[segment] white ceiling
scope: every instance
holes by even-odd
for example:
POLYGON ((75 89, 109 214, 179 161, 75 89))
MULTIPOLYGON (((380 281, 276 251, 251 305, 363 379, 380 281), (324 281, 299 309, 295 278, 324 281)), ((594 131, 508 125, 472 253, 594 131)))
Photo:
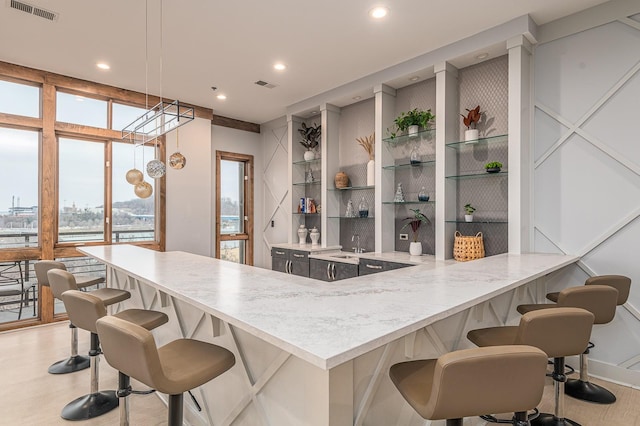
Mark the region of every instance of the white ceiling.
POLYGON ((157 94, 213 109, 216 114, 247 121, 262 123, 284 115, 288 106, 526 14, 540 25, 604 2, 600 0, 487 0, 480 2, 459 2, 448 0, 201 0, 163 0, 162 49, 162 78, 160 78, 160 0, 150 0, 147 15, 144 0, 24 0, 24 2, 59 14, 59 20, 52 22, 9 8, 10 0, 0 2, 0 60, 137 91, 157 94), (375 21, 367 15, 370 8, 382 4, 390 9, 389 15, 381 21, 375 21), (278 86, 270 90, 253 84, 259 79, 278 86), (289 66, 285 72, 275 71, 272 66, 278 60, 289 66), (229 97, 224 101, 216 100, 211 85, 229 97), (112 65, 109 71, 98 70, 95 65, 100 60, 112 65))

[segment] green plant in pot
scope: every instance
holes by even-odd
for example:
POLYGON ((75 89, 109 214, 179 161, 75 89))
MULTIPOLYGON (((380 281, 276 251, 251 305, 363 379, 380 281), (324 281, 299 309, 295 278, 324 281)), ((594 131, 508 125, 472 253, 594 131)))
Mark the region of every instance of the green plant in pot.
POLYGON ((317 125, 315 122, 313 126, 308 126, 302 122, 301 127, 298 131, 303 138, 299 141, 307 150, 304 155, 304 160, 309 161, 315 159, 315 153, 313 150, 318 146, 321 135, 321 125, 317 125))
POLYGON ((413 216, 408 217, 402 220, 406 222, 401 229, 405 229, 407 226, 411 227, 413 240, 410 244, 409 252, 413 256, 418 256, 422 254, 422 243, 418 241, 419 229, 423 222, 426 226, 431 223, 430 219, 423 214, 419 209, 409 209, 413 212, 413 216))
POLYGON ((421 110, 415 107, 413 110, 406 112, 402 112, 394 121, 397 131, 402 132, 408 131, 409 136, 413 136, 417 134, 420 128, 427 130, 430 129, 431 124, 435 117, 431 112, 431 109, 426 110, 421 110))
POLYGON ((465 214, 465 221, 468 222, 472 222, 473 220, 473 214, 476 210, 477 209, 470 204, 468 203, 464 206, 465 214))
POLYGON ((503 165, 501 162, 490 162, 486 164, 485 163, 485 168, 488 173, 499 173, 503 165))

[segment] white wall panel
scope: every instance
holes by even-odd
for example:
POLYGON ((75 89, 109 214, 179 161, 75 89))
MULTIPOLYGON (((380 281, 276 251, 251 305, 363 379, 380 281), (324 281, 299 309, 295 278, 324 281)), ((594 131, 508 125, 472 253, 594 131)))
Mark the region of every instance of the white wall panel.
POLYGON ((568 268, 548 281, 548 290, 557 291, 563 288, 580 285, 591 275, 620 274, 632 277, 632 287, 629 302, 618 310, 616 317, 609 325, 595 326, 591 339, 597 346, 590 354, 592 374, 636 385, 640 384, 640 314, 637 309, 640 305, 640 270, 636 246, 640 238, 640 141, 634 125, 640 105, 640 27, 626 16, 618 16, 618 20, 538 45, 535 54, 535 127, 534 150, 536 159, 534 199, 535 219, 534 250, 584 255, 576 267, 568 268))

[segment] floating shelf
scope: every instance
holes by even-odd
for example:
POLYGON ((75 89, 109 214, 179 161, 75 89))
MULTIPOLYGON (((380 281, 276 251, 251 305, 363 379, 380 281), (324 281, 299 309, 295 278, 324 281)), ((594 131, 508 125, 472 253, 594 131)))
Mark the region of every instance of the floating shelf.
POLYGON ((294 215, 305 216, 318 216, 319 218, 320 214, 318 213, 306 213, 295 212, 291 213, 294 215))
POLYGON ((508 134, 499 135, 482 138, 476 140, 466 141, 459 141, 445 144, 446 146, 454 149, 460 149, 471 148, 475 146, 479 146, 488 144, 493 143, 503 143, 508 142, 508 134))
POLYGON ((304 160, 292 162, 294 163, 291 164, 299 166, 300 165, 307 165, 316 164, 320 162, 321 160, 320 158, 316 158, 316 159, 308 161, 304 160))
POLYGON ((293 183, 293 186, 301 186, 314 185, 318 185, 322 182, 319 180, 315 180, 311 182, 299 182, 293 183))
POLYGON ((459 175, 447 176, 445 177, 448 179, 460 179, 481 178, 486 178, 490 177, 503 176, 508 174, 508 172, 506 171, 502 171, 497 173, 479 172, 459 175))
POLYGON ((498 220, 475 220, 471 222, 468 222, 464 220, 448 220, 444 222, 448 223, 454 223, 475 224, 506 224, 509 222, 506 220, 502 220, 496 219, 498 220))
POLYGON ((388 201, 383 201, 382 204, 402 205, 421 204, 435 204, 435 200, 423 201, 419 201, 415 200, 417 201, 406 201, 402 202, 388 201))
POLYGON ((402 144, 407 142, 411 142, 427 140, 434 140, 436 135, 435 128, 431 128, 433 129, 419 131, 415 136, 403 135, 398 136, 391 138, 383 138, 383 141, 390 146, 394 146, 402 144))
POLYGON ((353 186, 341 188, 330 188, 327 190, 332 191, 338 191, 357 190, 366 190, 375 189, 375 186, 371 185, 372 186, 353 186))
POLYGON ((337 216, 330 216, 327 218, 332 219, 340 219, 359 220, 374 219, 374 216, 368 215, 370 216, 364 217, 357 216, 355 217, 337 216))
POLYGON ((382 168, 386 170, 394 170, 406 168, 421 167, 432 165, 435 165, 436 161, 434 160, 430 160, 428 161, 424 161, 416 163, 404 163, 395 165, 383 166, 382 168))

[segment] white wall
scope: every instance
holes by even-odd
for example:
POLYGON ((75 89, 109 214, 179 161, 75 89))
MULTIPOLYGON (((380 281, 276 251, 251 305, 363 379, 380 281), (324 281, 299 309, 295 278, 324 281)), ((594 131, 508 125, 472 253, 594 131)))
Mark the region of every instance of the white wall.
POLYGON ((556 278, 551 290, 580 285, 589 275, 622 274, 632 278, 632 289, 628 304, 618 309, 616 318, 611 324, 595 326, 591 339, 596 345, 590 356, 590 371, 596 375, 640 386, 640 271, 637 246, 640 236, 640 134, 635 126, 640 105, 640 3, 635 2, 630 15, 629 2, 622 1, 569 17, 565 21, 555 22, 540 28, 542 43, 536 47, 535 55, 534 220, 535 251, 562 252, 583 256, 577 266, 556 278))
MULTIPOLYGON (((254 265, 264 267, 262 240, 263 219, 261 213, 263 209, 262 176, 263 161, 262 156, 261 135, 253 133, 217 126, 212 126, 210 120, 196 119, 178 129, 179 137, 180 151, 187 159, 186 165, 182 170, 167 169, 167 222, 166 231, 167 235, 166 250, 180 250, 212 257, 215 255, 215 191, 216 185, 215 156, 217 150, 254 155, 254 265)), ((167 135, 167 156, 176 151, 176 131, 167 135)))

